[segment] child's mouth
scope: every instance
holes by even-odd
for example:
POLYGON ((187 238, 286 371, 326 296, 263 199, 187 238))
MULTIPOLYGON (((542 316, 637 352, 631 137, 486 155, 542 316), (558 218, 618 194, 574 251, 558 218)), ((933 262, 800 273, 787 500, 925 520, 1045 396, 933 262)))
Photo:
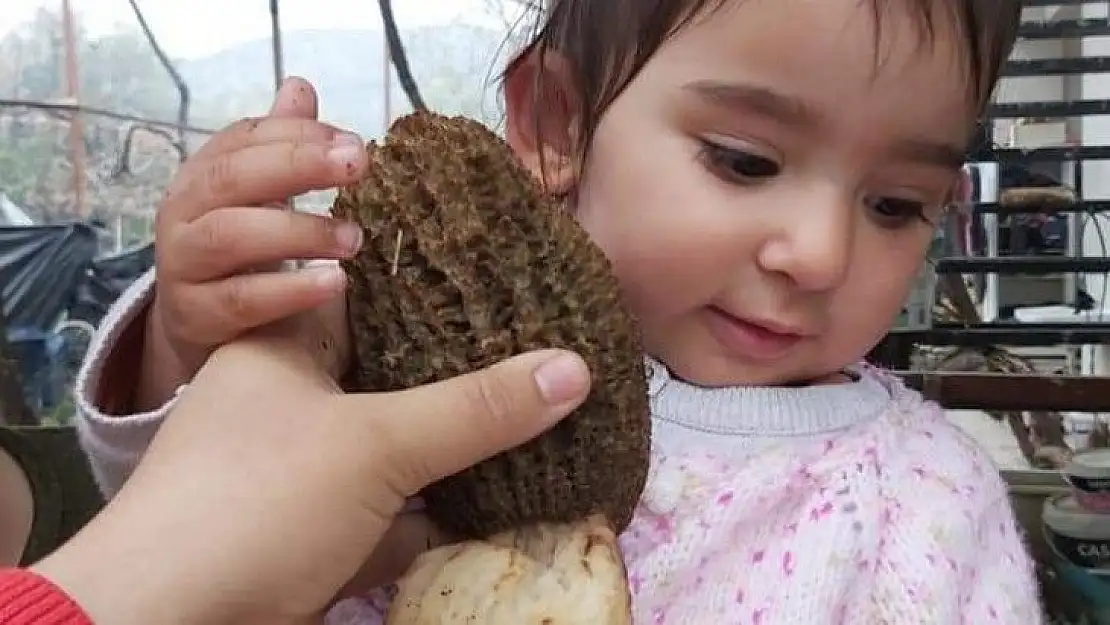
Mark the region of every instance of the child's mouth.
POLYGON ((710 333, 727 351, 742 359, 761 361, 771 361, 780 359, 805 337, 798 333, 780 331, 743 319, 715 306, 710 306, 706 308, 707 327, 710 333))

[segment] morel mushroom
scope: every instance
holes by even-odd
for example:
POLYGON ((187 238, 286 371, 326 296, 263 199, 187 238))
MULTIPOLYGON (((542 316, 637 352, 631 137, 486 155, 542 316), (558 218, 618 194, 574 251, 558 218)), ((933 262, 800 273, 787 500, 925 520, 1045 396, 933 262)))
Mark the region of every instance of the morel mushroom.
POLYGON ((343 264, 350 281, 348 304, 355 363, 344 386, 353 391, 391 391, 439 381, 485 367, 515 354, 538 348, 567 348, 580 354, 589 365, 594 381, 588 398, 574 414, 537 439, 430 486, 422 494, 432 521, 466 542, 433 550, 420 558, 403 577, 386 622, 392 625, 443 624, 630 625, 631 619, 629 588, 616 537, 628 525, 648 475, 650 428, 644 363, 637 325, 621 301, 620 288, 607 259, 557 199, 548 196, 500 138, 476 121, 418 112, 395 121, 382 145, 369 144, 370 168, 364 180, 339 191, 332 214, 362 225, 366 242, 357 257, 343 264))

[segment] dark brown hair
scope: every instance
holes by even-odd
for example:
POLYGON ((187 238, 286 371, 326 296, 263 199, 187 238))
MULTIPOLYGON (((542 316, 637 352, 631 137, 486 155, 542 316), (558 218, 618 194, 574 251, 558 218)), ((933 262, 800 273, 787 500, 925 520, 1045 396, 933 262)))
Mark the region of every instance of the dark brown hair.
MULTIPOLYGON (((729 0, 542 0, 547 9, 535 9, 540 16, 523 49, 508 66, 502 77, 502 82, 529 56, 543 58, 550 52, 557 52, 569 66, 578 107, 577 152, 585 152, 602 115, 637 75, 662 44, 695 19, 719 8, 729 0)), ((925 43, 930 46, 937 38, 936 26, 955 28, 964 43, 962 54, 966 60, 968 87, 977 117, 984 110, 1015 40, 1021 12, 1021 0, 867 0, 875 13, 876 38, 886 10, 908 6, 916 13, 925 43)), ((541 63, 531 98, 552 93, 546 87, 541 63)))

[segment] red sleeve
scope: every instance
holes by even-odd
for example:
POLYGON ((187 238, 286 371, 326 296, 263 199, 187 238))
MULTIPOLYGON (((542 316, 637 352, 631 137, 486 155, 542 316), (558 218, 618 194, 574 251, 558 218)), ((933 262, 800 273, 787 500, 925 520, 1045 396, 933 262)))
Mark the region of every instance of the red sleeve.
POLYGON ((94 625, 92 621, 68 595, 50 581, 30 571, 22 569, 0 569, 0 625, 94 625))

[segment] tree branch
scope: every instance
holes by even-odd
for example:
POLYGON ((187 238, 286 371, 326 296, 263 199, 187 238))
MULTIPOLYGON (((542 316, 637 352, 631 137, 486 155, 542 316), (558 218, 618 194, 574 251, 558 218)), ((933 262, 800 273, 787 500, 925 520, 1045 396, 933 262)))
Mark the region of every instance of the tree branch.
POLYGON ((514 29, 518 23, 526 17, 537 12, 542 13, 544 4, 539 0, 484 0, 486 12, 497 18, 508 31, 514 29))
POLYGON ((169 75, 174 83, 179 95, 179 101, 177 121, 178 144, 178 152, 184 154, 186 150, 185 143, 184 129, 188 124, 190 104, 190 92, 188 86, 178 70, 158 42, 138 4, 137 0, 128 0, 132 10, 149 45, 163 67, 169 75))
POLYGON ((378 0, 383 26, 392 63, 396 71, 398 79, 414 110, 419 111, 427 111, 427 106, 421 95, 410 68, 393 12, 391 0, 378 0))
POLYGON ((279 90, 284 79, 285 75, 285 69, 282 36, 280 6, 279 0, 270 0, 271 42, 273 69, 275 85, 275 93, 279 90))

